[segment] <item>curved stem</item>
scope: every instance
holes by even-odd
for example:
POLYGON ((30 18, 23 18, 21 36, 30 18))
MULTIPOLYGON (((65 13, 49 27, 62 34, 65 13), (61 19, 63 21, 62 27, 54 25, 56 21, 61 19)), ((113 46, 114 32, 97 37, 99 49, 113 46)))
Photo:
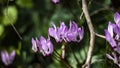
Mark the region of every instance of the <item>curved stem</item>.
POLYGON ((12 27, 20 39, 22 40, 22 37, 15 27, 11 22, 11 20, 8 14, 8 8, 9 0, 7 2, 7 9, 5 14, 8 18, 12 27))
POLYGON ((93 49, 94 47, 95 35, 94 30, 91 19, 90 20, 90 16, 88 10, 87 5, 85 0, 82 0, 82 8, 87 22, 88 28, 89 26, 90 35, 90 39, 89 48, 86 61, 84 65, 83 64, 83 68, 90 68, 91 61, 93 49))

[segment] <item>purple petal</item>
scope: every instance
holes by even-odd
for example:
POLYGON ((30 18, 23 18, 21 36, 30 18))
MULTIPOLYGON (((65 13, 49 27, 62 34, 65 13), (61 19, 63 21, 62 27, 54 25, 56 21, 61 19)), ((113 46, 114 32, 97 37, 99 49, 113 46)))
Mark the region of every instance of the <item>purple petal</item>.
POLYGON ((116 55, 113 51, 112 55, 114 56, 114 60, 113 60, 115 64, 118 64, 118 60, 116 55))
POLYGON ((49 35, 53 37, 55 37, 56 32, 55 31, 53 28, 49 28, 48 31, 49 35))
POLYGON ((61 42, 60 36, 54 23, 52 23, 52 26, 55 28, 49 28, 48 32, 51 37, 56 38, 54 39, 58 42, 61 42))
POLYGON ((75 32, 79 29, 78 28, 77 24, 73 21, 74 22, 70 21, 70 30, 71 32, 75 32))
POLYGON ((111 55, 107 54, 106 53, 107 58, 111 60, 115 60, 114 59, 111 55))
POLYGON ((76 33, 69 33, 71 32, 67 33, 66 38, 67 41, 69 42, 73 41, 76 41, 76 33))
POLYGON ((118 46, 114 48, 114 52, 115 50, 119 55, 120 53, 120 46, 118 46))
POLYGON ((120 26, 120 16, 118 12, 117 11, 114 15, 114 18, 115 22, 118 26, 119 28, 120 26))
POLYGON ((6 66, 9 65, 8 60, 7 60, 9 56, 7 52, 6 51, 2 51, 1 53, 1 57, 2 61, 6 66))
POLYGON ((110 22, 109 21, 108 27, 108 31, 113 38, 113 29, 114 27, 112 23, 110 22))
POLYGON ((53 51, 53 46, 52 42, 48 39, 47 40, 47 45, 49 49, 48 51, 48 55, 52 53, 53 51))
POLYGON ((57 28, 55 24, 53 23, 51 23, 53 27, 48 29, 48 32, 50 36, 54 37, 55 33, 56 35, 57 29, 57 28))
POLYGON ((7 66, 11 64, 13 62, 15 55, 14 51, 9 55, 7 51, 2 51, 1 54, 2 62, 7 66))
POLYGON ((116 47, 116 43, 114 39, 113 39, 110 34, 106 29, 105 31, 105 35, 106 39, 110 44, 112 48, 116 47))
POLYGON ((64 22, 61 22, 60 28, 58 28, 58 32, 62 34, 62 35, 66 33, 68 31, 68 27, 66 26, 64 22))
POLYGON ((46 40, 42 35, 40 39, 41 46, 41 50, 47 51, 48 47, 46 44, 46 40))
POLYGON ((119 27, 115 25, 114 27, 114 31, 120 38, 120 28, 119 27))
POLYGON ((63 38, 64 40, 64 36, 65 38, 67 31, 68 33, 68 28, 63 21, 62 23, 61 21, 60 28, 58 28, 58 33, 60 36, 61 41, 63 38))
POLYGON ((83 39, 84 33, 84 28, 82 27, 80 28, 78 28, 78 31, 79 39, 76 41, 79 42, 83 39))
POLYGON ((42 35, 40 39, 41 47, 40 52, 42 52, 43 56, 47 56, 53 52, 53 45, 49 38, 46 40, 42 35))
POLYGON ((32 49, 35 53, 36 52, 38 51, 37 44, 36 39, 35 41, 32 37, 32 49))
POLYGON ((10 55, 11 62, 12 61, 13 61, 15 57, 16 53, 16 51, 14 49, 10 55))
POLYGON ((115 62, 114 63, 118 65, 118 60, 116 54, 113 51, 112 56, 108 54, 106 54, 107 58, 115 62), (112 57, 112 56, 114 56, 112 57))

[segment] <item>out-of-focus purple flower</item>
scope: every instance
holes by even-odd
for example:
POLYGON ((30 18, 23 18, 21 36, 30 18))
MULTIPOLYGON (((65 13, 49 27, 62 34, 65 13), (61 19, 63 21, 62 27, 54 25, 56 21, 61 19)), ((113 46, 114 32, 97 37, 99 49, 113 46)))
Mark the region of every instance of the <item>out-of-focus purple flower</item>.
POLYGON ((105 29, 105 35, 106 39, 110 44, 110 45, 114 51, 115 51, 120 54, 120 28, 118 24, 116 23, 119 23, 118 16, 119 18, 119 14, 117 13, 115 13, 114 17, 116 24, 111 24, 113 23, 109 22, 108 27, 109 28, 105 29))
POLYGON ((1 58, 3 63, 7 66, 11 64, 12 64, 13 61, 15 57, 16 53, 16 51, 14 49, 11 54, 8 54, 8 52, 4 50, 4 51, 1 52, 1 58))
POLYGON ((120 28, 120 16, 118 12, 117 11, 114 15, 114 20, 118 27, 120 28))
POLYGON ((63 21, 62 23, 61 21, 60 26, 58 29, 58 33, 61 39, 65 41, 66 43, 67 41, 65 39, 66 35, 68 31, 68 28, 63 21))
POLYGON ((46 56, 50 55, 53 51, 53 45, 49 38, 47 40, 42 36, 41 35, 40 42, 40 47, 39 45, 40 53, 41 51, 43 55, 46 56))
POLYGON ((51 41, 50 42, 50 38, 49 38, 46 40, 42 35, 40 38, 40 40, 37 39, 37 37, 35 41, 32 37, 32 50, 35 52, 40 52, 45 56, 46 56, 50 55, 53 51, 53 45, 51 41))
POLYGON ((52 0, 52 2, 56 4, 60 2, 60 0, 52 0))
POLYGON ((36 39, 35 41, 33 37, 32 39, 32 49, 34 52, 38 52, 39 48, 38 50, 39 47, 39 43, 38 45, 39 41, 36 37, 36 39))
POLYGON ((63 21, 62 23, 61 21, 60 27, 55 27, 57 26, 53 23, 52 22, 53 29, 52 27, 50 28, 49 28, 48 32, 51 37, 56 38, 54 39, 58 42, 60 42, 64 39, 65 41, 65 36, 68 30, 68 28, 63 21))
POLYGON ((108 29, 105 29, 105 35, 106 39, 110 44, 112 48, 116 47, 117 45, 115 41, 113 34, 114 35, 113 29, 114 31, 114 25, 116 24, 111 24, 113 23, 109 22, 108 27, 108 29))
POLYGON ((113 60, 115 64, 117 64, 120 68, 120 64, 118 60, 119 60, 120 54, 120 16, 118 12, 117 11, 114 15, 115 24, 114 24, 110 22, 109 21, 108 27, 109 28, 105 29, 105 35, 106 39, 109 43, 111 47, 114 51, 113 50, 112 56, 108 54, 105 55, 109 58, 107 59, 113 60))
POLYGON ((114 63, 120 67, 120 63, 119 65, 118 60, 119 59, 116 54, 116 52, 115 54, 113 51, 112 56, 110 54, 106 54, 107 58, 113 61, 114 61, 114 63))
POLYGON ((48 30, 49 35, 54 38, 55 38, 55 39, 57 42, 61 42, 62 40, 60 36, 60 33, 58 33, 58 29, 54 23, 52 23, 52 26, 54 27, 50 27, 48 30))
POLYGON ((77 24, 73 21, 73 23, 71 20, 70 25, 70 27, 68 33, 67 31, 66 40, 69 42, 74 41, 75 42, 79 42, 83 39, 84 31, 83 27, 79 28, 78 28, 77 24))
POLYGON ((78 29, 78 25, 73 21, 73 23, 71 20, 70 25, 69 31, 67 26, 66 26, 64 22, 61 22, 60 27, 56 27, 55 24, 51 24, 53 25, 53 28, 49 28, 48 32, 51 37, 56 38, 54 39, 58 42, 61 42, 63 40, 66 42, 72 42, 70 41, 79 42, 83 39, 84 31, 83 27, 79 28, 78 29))

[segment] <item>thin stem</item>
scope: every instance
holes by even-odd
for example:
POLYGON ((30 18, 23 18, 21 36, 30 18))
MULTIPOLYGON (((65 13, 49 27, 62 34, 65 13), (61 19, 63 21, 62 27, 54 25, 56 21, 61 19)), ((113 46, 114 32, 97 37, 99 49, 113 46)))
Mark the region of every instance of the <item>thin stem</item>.
POLYGON ((84 12, 83 14, 83 10, 80 16, 80 21, 82 19, 84 12))
MULTIPOLYGON (((84 14, 83 11, 82 11, 80 15, 80 21, 82 19, 84 14)), ((88 4, 88 6, 91 4, 92 0, 90 0, 88 4)), ((78 6, 79 6, 79 5, 78 4, 78 6)))
MULTIPOLYGON (((16 33, 21 40, 22 40, 22 37, 15 27, 11 22, 11 20, 8 14, 8 6, 5 14, 8 18, 10 21, 10 23, 16 33)), ((7 7, 9 3, 9 0, 7 2, 7 7)))
POLYGON ((82 8, 87 22, 88 28, 89 26, 90 35, 90 39, 89 48, 86 61, 84 65, 81 67, 86 68, 90 68, 91 61, 93 49, 94 47, 95 35, 94 30, 91 19, 90 20, 90 16, 88 10, 87 5, 85 0, 82 0, 82 8))
POLYGON ((105 39, 105 36, 103 35, 101 35, 97 33, 95 33, 95 35, 101 38, 105 39))

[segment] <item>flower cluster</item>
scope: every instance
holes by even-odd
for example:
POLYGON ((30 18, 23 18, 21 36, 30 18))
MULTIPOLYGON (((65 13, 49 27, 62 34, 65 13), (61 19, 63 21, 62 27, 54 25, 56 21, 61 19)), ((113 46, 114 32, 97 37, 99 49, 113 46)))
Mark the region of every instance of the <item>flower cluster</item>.
MULTIPOLYGON (((83 39, 84 31, 83 27, 79 28, 81 27, 77 27, 79 26, 73 21, 70 21, 70 26, 68 30, 68 28, 65 24, 64 22, 61 22, 59 27, 56 27, 56 26, 53 22, 52 25, 53 26, 48 29, 48 36, 49 36, 53 37, 56 41, 58 43, 62 42, 64 39, 65 43, 73 41, 74 42, 79 42, 83 39)), ((53 45, 51 41, 50 42, 50 37, 48 37, 47 41, 42 35, 39 41, 37 38, 35 39, 32 38, 32 50, 35 52, 40 52, 44 55, 42 56, 47 56, 51 54, 52 53, 54 48, 53 49, 53 45)), ((62 46, 62 57, 64 57, 65 51, 65 46, 62 46)))
POLYGON ((79 42, 83 39, 84 31, 83 27, 79 28, 81 27, 78 28, 78 26, 74 21, 70 21, 70 26, 69 30, 68 27, 64 24, 66 23, 62 22, 60 23, 60 27, 56 27, 56 26, 53 22, 52 25, 54 27, 49 28, 49 30, 48 31, 50 36, 54 38, 56 38, 54 39, 58 42, 61 42, 63 40, 66 42, 71 42, 71 41, 75 42, 79 42))
POLYGON ((111 48, 113 49, 115 53, 111 54, 113 55, 113 57, 108 54, 107 55, 108 58, 114 61, 115 64, 119 65, 118 60, 115 59, 117 58, 116 55, 119 54, 120 54, 120 16, 118 12, 117 12, 114 14, 114 18, 115 24, 114 24, 110 22, 109 21, 108 27, 109 28, 105 29, 105 33, 106 39, 110 44, 111 48))
POLYGON ((16 51, 14 49, 11 54, 7 54, 9 53, 6 51, 2 51, 1 54, 1 58, 3 63, 7 66, 11 64, 12 64, 13 61, 15 57, 16 53, 16 51))
POLYGON ((32 37, 32 50, 35 52, 39 52, 40 51, 44 56, 48 56, 49 55, 53 52, 53 45, 51 41, 50 42, 50 38, 49 38, 46 40, 42 35, 38 41, 37 37, 35 41, 32 37))

